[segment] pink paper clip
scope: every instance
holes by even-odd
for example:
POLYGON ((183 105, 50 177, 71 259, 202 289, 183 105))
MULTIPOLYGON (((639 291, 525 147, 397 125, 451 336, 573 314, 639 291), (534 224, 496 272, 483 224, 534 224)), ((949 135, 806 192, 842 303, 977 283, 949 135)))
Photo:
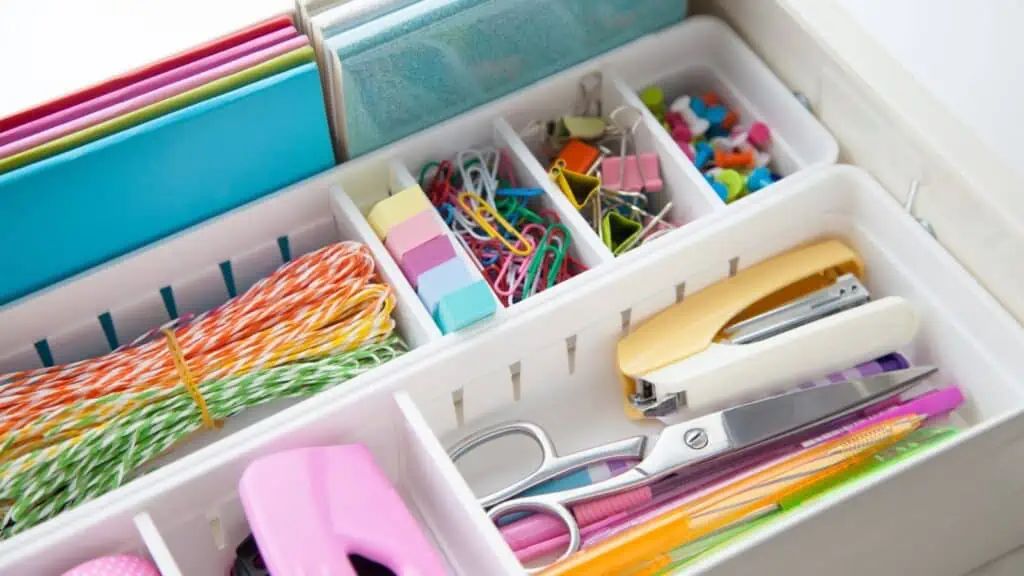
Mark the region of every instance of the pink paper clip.
POLYGON ((311 574, 330 574, 334 576, 356 576, 370 562, 390 569, 396 576, 445 576, 448 571, 398 494, 364 445, 353 444, 290 450, 263 457, 249 465, 239 482, 239 494, 255 540, 269 572, 275 576, 295 576, 311 574))
POLYGON ((646 153, 637 155, 628 155, 624 157, 612 156, 604 158, 601 167, 602 185, 613 190, 636 192, 643 190, 647 192, 660 192, 663 187, 657 153, 646 153))

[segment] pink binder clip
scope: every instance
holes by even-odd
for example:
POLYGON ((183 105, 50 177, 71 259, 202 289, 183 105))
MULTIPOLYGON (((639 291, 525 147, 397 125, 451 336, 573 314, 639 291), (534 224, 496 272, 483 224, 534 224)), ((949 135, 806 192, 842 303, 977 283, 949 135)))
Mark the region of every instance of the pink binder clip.
POLYGON ((636 192, 643 190, 647 192, 659 192, 663 187, 657 153, 646 153, 645 154, 607 157, 603 159, 601 167, 602 185, 613 190, 636 192))
POLYGON ((334 576, 357 576, 365 565, 375 563, 390 570, 397 576, 444 576, 448 571, 397 493, 364 446, 355 444, 298 449, 277 453, 254 461, 243 473, 239 486, 240 497, 255 540, 269 572, 275 576, 296 576, 310 574, 330 574, 334 576))

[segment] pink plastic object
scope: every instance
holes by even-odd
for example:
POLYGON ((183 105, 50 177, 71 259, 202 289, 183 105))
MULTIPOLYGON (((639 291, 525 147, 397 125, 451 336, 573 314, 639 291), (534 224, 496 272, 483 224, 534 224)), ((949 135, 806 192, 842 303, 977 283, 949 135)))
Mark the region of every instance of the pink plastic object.
POLYGON ((447 236, 438 236, 406 252, 399 261, 400 268, 413 287, 417 289, 420 275, 456 256, 453 245, 447 236))
POLYGON ((66 572, 61 576, 161 576, 157 568, 147 559, 135 556, 125 555, 98 558, 77 566, 66 572))
POLYGON ((647 192, 660 192, 664 184, 660 175, 660 168, 657 155, 653 152, 639 155, 628 155, 623 158, 617 156, 607 157, 602 161, 601 172, 603 185, 611 189, 635 192, 639 192, 643 188, 647 192), (620 181, 621 169, 624 161, 624 176, 620 181), (640 167, 646 179, 646 183, 642 180, 640 167))
POLYGON ((353 444, 289 450, 263 457, 248 466, 239 482, 239 493, 252 533, 269 572, 275 576, 295 576, 328 573, 333 576, 358 576, 351 557, 355 555, 387 567, 398 576, 446 576, 446 568, 399 496, 364 445, 353 444))
POLYGON ((679 143, 688 143, 692 138, 692 134, 688 126, 684 123, 673 126, 671 133, 673 140, 679 143))
POLYGON ((296 37, 298 33, 294 26, 269 33, 228 49, 97 97, 60 110, 4 132, 0 134, 0 145, 5 145, 72 121, 119 103, 126 101, 230 62, 237 59, 296 37))
POLYGON ((130 99, 118 102, 89 114, 28 136, 0 147, 0 159, 10 156, 59 138, 167 99, 216 80, 244 70, 309 44, 305 37, 294 37, 270 47, 242 57, 212 69, 200 73, 130 99))
POLYGON ((753 146, 760 150, 765 150, 771 145, 771 132, 768 126, 762 122, 755 122, 748 131, 747 139, 753 146))
POLYGON ((389 231, 385 241, 385 245, 390 254, 399 262, 407 252, 439 236, 444 236, 445 232, 431 208, 426 208, 420 213, 408 218, 396 225, 389 231))

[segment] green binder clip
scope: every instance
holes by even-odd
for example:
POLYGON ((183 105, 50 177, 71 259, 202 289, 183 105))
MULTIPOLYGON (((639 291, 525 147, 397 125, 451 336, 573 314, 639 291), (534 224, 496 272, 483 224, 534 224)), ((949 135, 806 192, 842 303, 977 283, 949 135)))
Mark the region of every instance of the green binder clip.
POLYGON ((609 211, 602 220, 602 237, 605 244, 616 256, 634 245, 638 236, 642 231, 642 225, 638 222, 628 218, 615 211, 609 211))

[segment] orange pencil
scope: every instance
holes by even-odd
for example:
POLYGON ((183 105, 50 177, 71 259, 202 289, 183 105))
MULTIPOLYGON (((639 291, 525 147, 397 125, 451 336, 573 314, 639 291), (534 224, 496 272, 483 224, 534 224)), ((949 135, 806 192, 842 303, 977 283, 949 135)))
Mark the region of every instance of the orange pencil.
POLYGON ((741 520, 790 495, 831 477, 895 443, 917 428, 923 419, 917 416, 908 416, 885 421, 854 433, 797 453, 771 467, 728 484, 686 505, 574 555, 542 572, 542 576, 618 576, 623 573, 644 574, 647 568, 663 564, 665 555, 677 547, 741 520))

